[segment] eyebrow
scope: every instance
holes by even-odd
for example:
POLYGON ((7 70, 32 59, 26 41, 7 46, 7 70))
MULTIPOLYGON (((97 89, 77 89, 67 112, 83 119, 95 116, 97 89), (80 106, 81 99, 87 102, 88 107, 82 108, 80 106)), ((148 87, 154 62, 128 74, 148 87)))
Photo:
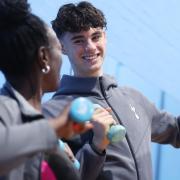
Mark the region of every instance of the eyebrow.
MULTIPOLYGON (((83 35, 73 35, 75 36, 70 39, 72 40, 76 40, 81 38, 85 38, 84 37, 83 35)), ((102 34, 102 31, 98 30, 91 35, 92 36, 99 34, 102 34)))
POLYGON ((76 40, 84 37, 85 36, 79 35, 75 35, 75 36, 70 39, 72 40, 76 40))

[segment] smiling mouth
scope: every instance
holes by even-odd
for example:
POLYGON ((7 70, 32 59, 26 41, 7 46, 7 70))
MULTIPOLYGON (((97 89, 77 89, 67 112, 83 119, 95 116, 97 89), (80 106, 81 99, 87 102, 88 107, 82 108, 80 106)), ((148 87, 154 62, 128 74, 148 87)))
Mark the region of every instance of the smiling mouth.
POLYGON ((96 60, 99 56, 101 54, 98 53, 94 55, 86 55, 82 57, 85 61, 92 62, 96 60))

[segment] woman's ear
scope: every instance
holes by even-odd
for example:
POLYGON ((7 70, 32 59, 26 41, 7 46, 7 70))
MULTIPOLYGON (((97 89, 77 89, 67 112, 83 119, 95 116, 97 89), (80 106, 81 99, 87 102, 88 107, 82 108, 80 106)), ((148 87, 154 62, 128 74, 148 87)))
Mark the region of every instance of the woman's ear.
POLYGON ((43 46, 41 46, 38 51, 38 65, 39 65, 41 70, 46 68, 49 64, 49 57, 47 48, 43 46))

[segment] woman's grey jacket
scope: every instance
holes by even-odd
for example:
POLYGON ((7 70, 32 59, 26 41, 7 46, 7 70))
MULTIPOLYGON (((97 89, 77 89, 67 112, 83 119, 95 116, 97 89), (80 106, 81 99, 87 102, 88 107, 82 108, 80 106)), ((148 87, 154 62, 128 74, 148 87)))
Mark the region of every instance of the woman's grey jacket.
POLYGON ((0 180, 35 180, 40 179, 40 173, 41 151, 51 150, 57 147, 57 138, 55 133, 53 129, 49 126, 48 121, 44 119, 43 115, 37 111, 7 82, 1 90, 0 95, 0 180))

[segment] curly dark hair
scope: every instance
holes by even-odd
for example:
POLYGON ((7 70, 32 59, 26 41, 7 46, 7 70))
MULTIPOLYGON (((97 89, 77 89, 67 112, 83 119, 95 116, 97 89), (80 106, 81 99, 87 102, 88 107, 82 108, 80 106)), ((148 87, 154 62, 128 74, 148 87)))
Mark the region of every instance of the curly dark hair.
POLYGON ((32 66, 33 66, 38 56, 38 50, 42 45, 47 46, 49 45, 48 41, 46 25, 44 23, 40 18, 35 15, 31 13, 30 7, 26 0, 0 0, 0 69, 8 80, 8 77, 14 77, 25 76, 29 74, 32 70, 32 66))
POLYGON ((81 2, 77 4, 69 3, 71 4, 66 4, 61 7, 60 8, 57 15, 56 19, 52 21, 52 27, 56 33, 59 38, 61 38, 64 33, 67 32, 76 32, 85 31, 91 28, 98 28, 96 27, 106 28, 106 24, 107 25, 105 17, 102 11, 94 7, 91 3, 84 1, 81 2))

